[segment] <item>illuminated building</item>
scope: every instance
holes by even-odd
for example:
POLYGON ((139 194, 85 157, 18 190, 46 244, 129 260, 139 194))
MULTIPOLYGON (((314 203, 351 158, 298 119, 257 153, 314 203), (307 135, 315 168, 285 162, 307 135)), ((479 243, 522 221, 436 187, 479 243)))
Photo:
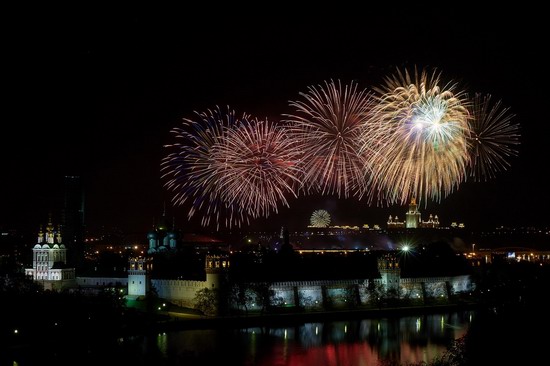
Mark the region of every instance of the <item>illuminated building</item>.
POLYGON ((404 228, 405 226, 405 222, 403 221, 404 222, 399 221, 399 219, 397 215, 394 217, 393 218, 390 214, 387 224, 389 229, 390 228, 404 228))
POLYGON ((70 268, 67 264, 67 249, 62 242, 62 238, 60 230, 55 230, 50 216, 49 221, 45 231, 39 230, 37 243, 33 248, 33 267, 25 270, 25 274, 43 285, 44 289, 57 290, 75 286, 75 268, 70 268))
POLYGON ((421 215, 419 211, 418 210, 415 198, 412 198, 410 203, 409 206, 409 210, 406 214, 406 218, 405 223, 406 228, 416 228, 420 227, 421 219, 421 215))
POLYGON ((172 230, 168 230, 168 225, 166 221, 166 211, 164 210, 163 214, 157 225, 154 225, 153 229, 147 234, 147 238, 149 245, 148 252, 146 253, 151 254, 164 251, 177 249, 176 248, 178 236, 172 224, 172 230))
POLYGON ((399 221, 398 216, 393 217, 390 215, 387 223, 388 229, 403 228, 411 229, 424 228, 439 228, 439 219, 437 215, 430 214, 428 221, 422 221, 420 212, 418 209, 417 204, 415 198, 412 198, 409 205, 409 209, 406 215, 405 221, 399 221))

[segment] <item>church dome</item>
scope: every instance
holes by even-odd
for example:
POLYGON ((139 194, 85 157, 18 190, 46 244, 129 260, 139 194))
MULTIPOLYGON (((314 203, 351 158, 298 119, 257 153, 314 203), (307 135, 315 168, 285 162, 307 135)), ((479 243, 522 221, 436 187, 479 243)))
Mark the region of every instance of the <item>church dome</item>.
POLYGON ((32 248, 35 249, 40 249, 43 247, 39 244, 37 244, 32 248))
POLYGON ((175 232, 168 232, 167 235, 169 239, 176 239, 177 235, 177 233, 175 232))
POLYGON ((59 249, 59 245, 58 244, 54 244, 53 247, 53 249, 59 249))
POLYGON ((153 231, 151 231, 147 234, 147 238, 150 239, 155 239, 156 241, 157 237, 157 233, 153 231))
POLYGON ((43 244, 42 247, 42 249, 50 249, 49 245, 47 244, 43 244))
POLYGON ((59 247, 61 249, 65 249, 66 248, 64 244, 60 244, 59 247))

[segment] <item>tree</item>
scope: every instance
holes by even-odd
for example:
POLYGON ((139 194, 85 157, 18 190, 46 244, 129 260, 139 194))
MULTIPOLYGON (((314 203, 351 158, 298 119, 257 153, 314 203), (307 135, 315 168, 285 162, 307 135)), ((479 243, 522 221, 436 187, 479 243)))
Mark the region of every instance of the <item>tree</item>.
POLYGON ((316 304, 312 297, 305 294, 307 293, 303 291, 300 291, 299 294, 299 305, 305 308, 310 308, 316 306, 316 304))
POLYGON ((356 307, 359 305, 360 297, 358 291, 358 287, 355 285, 350 285, 345 288, 344 299, 347 305, 352 308, 356 307))
POLYGON ((154 313, 156 310, 159 300, 158 292, 154 286, 150 286, 150 287, 146 294, 145 299, 146 311, 149 313, 154 313))
POLYGON ((251 289, 250 285, 243 283, 236 283, 231 287, 230 298, 232 303, 236 304, 239 308, 242 307, 244 308, 246 314, 248 314, 248 305, 254 301, 255 295, 254 291, 251 289))
POLYGON ((259 303, 261 304, 261 311, 262 313, 270 306, 272 298, 274 297, 275 293, 271 288, 270 283, 266 282, 256 282, 251 287, 253 292, 255 293, 259 303))
POLYGON ((384 290, 384 286, 380 282, 373 280, 369 280, 365 290, 368 297, 368 301, 377 306, 380 307, 383 301, 384 290))
POLYGON ((203 288, 196 293, 194 300, 195 308, 199 310, 208 316, 213 316, 218 314, 219 301, 218 290, 216 289, 203 288))

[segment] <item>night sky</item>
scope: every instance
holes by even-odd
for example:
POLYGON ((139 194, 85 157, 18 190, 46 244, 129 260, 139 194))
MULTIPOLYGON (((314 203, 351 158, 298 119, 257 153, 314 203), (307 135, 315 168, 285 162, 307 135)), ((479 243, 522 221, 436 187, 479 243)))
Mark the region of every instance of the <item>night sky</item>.
MULTIPOLYGON (((228 105, 242 115, 244 111, 260 118, 279 120, 282 113, 292 112, 287 103, 310 86, 328 80, 356 81, 365 89, 380 84, 383 77, 398 67, 437 67, 445 78, 457 81, 466 91, 489 93, 509 107, 522 128, 519 157, 510 159, 513 167, 487 183, 466 182, 440 203, 420 210, 438 215, 444 225, 457 220, 471 227, 518 226, 549 226, 548 159, 547 59, 543 56, 548 44, 541 11, 516 9, 439 11, 420 6, 413 9, 392 9, 367 12, 359 9, 329 9, 314 16, 289 15, 270 8, 251 17, 210 9, 155 12, 148 9, 126 9, 122 12, 75 9, 15 12, 5 16, 3 80, 4 100, 1 153, 0 227, 35 230, 47 220, 48 211, 59 217, 64 175, 80 175, 84 179, 86 200, 86 223, 91 233, 103 226, 136 233, 148 231, 166 203, 168 215, 176 217, 177 226, 190 231, 200 228, 195 220, 187 222, 187 208, 174 208, 160 178, 160 161, 165 153, 163 145, 172 141, 169 131, 197 111, 228 105)), ((267 219, 253 221, 248 229, 276 229, 284 224, 292 228, 305 228, 314 209, 328 209, 334 224, 384 224, 390 213, 404 218, 405 207, 375 208, 362 201, 325 196, 300 198, 267 219)))

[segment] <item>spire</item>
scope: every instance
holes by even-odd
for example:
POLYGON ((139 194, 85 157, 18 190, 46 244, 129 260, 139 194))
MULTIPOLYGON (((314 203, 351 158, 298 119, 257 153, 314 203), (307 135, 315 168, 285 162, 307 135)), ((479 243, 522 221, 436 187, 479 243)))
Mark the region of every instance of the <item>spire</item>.
POLYGON ((38 238, 38 242, 39 244, 44 242, 44 234, 42 225, 39 226, 38 238))
POLYGON ((58 225, 58 229, 56 237, 57 243, 60 244, 62 243, 61 230, 61 225, 58 225))
POLYGON ((53 230, 52 218, 52 214, 50 211, 49 215, 48 222, 46 229, 47 232, 52 232, 53 230))

